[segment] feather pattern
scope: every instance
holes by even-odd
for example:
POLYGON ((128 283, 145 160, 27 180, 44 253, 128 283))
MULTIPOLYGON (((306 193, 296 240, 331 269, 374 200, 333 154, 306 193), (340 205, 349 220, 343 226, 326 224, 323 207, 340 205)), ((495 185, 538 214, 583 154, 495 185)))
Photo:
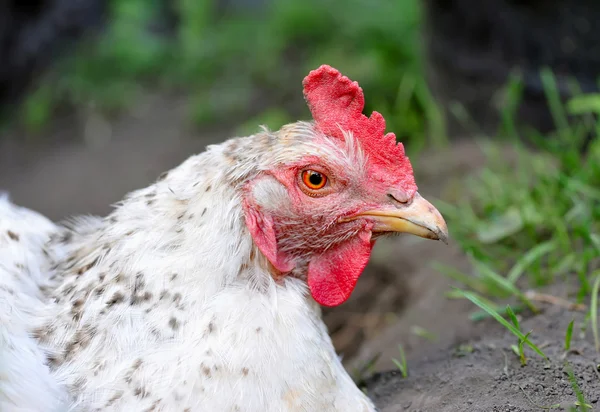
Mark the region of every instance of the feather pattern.
POLYGON ((31 332, 30 326, 40 315, 44 300, 44 293, 52 286, 49 278, 56 260, 61 258, 60 250, 51 250, 45 246, 51 236, 57 232, 57 226, 42 216, 32 211, 11 204, 7 195, 0 195, 0 411, 29 412, 49 411, 56 412, 65 410, 66 393, 58 384, 45 363, 46 355, 31 332))
MULTIPOLYGON (((54 265, 51 260, 34 262, 41 271, 35 279, 44 278, 53 286, 45 289, 47 298, 43 307, 39 306, 43 295, 35 296, 38 313, 14 323, 38 339, 32 343, 36 356, 22 352, 18 355, 32 363, 28 377, 46 370, 48 392, 39 397, 45 406, 34 410, 45 411, 51 399, 57 404, 66 393, 70 411, 129 411, 133 410, 180 411, 373 411, 372 403, 355 385, 339 361, 321 318, 319 306, 311 298, 304 281, 293 277, 276 280, 270 275, 268 262, 256 249, 245 226, 240 196, 243 180, 259 171, 261 162, 284 162, 293 157, 294 145, 266 153, 269 160, 247 148, 269 139, 270 131, 260 135, 231 140, 191 158, 147 188, 129 194, 107 218, 87 217, 56 226, 27 210, 45 225, 44 229, 28 216, 27 220, 37 236, 22 253, 33 253, 37 249, 60 250, 64 256, 54 265), (235 155, 239 164, 254 162, 255 167, 229 167, 235 155)), ((338 146, 302 147, 302 155, 311 150, 321 154, 340 150, 338 146)), ((9 412, 25 404, 13 398, 9 412)), ((14 216, 5 217, 14 226, 14 216)), ((10 379, 14 385, 18 377, 13 374, 10 379)), ((4 207, 18 209, 6 202, 4 207)))
POLYGON ((348 299, 371 254, 376 217, 360 213, 379 210, 390 215, 379 225, 423 235, 426 225, 442 238, 448 234, 439 212, 416 194, 411 164, 392 133, 384 135, 385 123, 378 113, 368 118, 361 114, 365 99, 359 86, 325 65, 305 78, 305 93, 316 122, 296 122, 273 132, 265 128, 255 135, 230 139, 186 160, 148 187, 129 193, 107 217, 86 216, 55 224, 34 212, 11 204, 5 196, 0 198, 0 407, 3 412, 126 411, 311 412, 315 411, 374 412, 374 406, 351 379, 338 358, 321 317, 320 304, 334 306, 348 299), (307 170, 324 179, 319 193, 312 190, 301 178, 307 170), (389 219, 404 214, 418 223, 389 224, 389 219), (413 213, 427 214, 421 224, 413 213))

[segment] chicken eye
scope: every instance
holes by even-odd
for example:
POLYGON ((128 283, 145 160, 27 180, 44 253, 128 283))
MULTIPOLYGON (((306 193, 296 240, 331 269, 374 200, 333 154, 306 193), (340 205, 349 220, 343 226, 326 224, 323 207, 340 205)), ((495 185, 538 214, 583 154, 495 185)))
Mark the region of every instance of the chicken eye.
POLYGON ((306 170, 302 172, 302 181, 309 189, 316 190, 323 188, 327 182, 327 177, 321 173, 313 170, 306 170))

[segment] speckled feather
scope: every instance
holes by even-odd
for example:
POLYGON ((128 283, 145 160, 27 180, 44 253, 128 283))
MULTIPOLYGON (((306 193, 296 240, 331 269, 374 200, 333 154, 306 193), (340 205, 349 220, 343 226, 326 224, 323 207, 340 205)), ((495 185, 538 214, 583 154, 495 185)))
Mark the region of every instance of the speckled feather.
MULTIPOLYGON (((48 354, 44 363, 39 355, 24 373, 31 377, 49 369, 50 375, 45 377, 49 390, 38 395, 40 405, 58 404, 65 393, 72 411, 129 411, 133 410, 178 411, 373 411, 373 406, 342 368, 320 316, 320 308, 311 297, 301 276, 273 279, 266 259, 257 251, 245 226, 240 197, 242 184, 268 166, 301 154, 328 155, 350 169, 361 170, 360 151, 350 141, 347 146, 311 144, 315 132, 310 124, 300 123, 283 129, 276 135, 268 131, 252 136, 228 141, 188 160, 147 188, 131 193, 107 218, 89 218, 58 227, 46 222, 49 230, 36 232, 39 244, 21 243, 21 253, 38 253, 36 260, 53 289, 42 288, 48 296, 44 307, 36 300, 36 313, 18 325, 38 341, 35 351, 48 354), (54 266, 43 258, 42 248, 61 251, 63 258, 54 266), (277 138, 281 143, 275 151, 271 143, 277 138)), ((26 235, 11 216, 2 215, 3 221, 16 232, 26 235)), ((22 385, 13 378, 12 385, 22 385)))
MULTIPOLYGON (((368 199, 375 187, 364 187, 375 162, 355 130, 347 130, 335 138, 325 135, 316 123, 297 122, 272 133, 266 129, 251 137, 235 138, 211 147, 160 176, 154 184, 129 194, 108 217, 86 217, 56 225, 41 216, 0 199, 0 409, 4 412, 57 411, 238 411, 242 412, 315 411, 374 412, 372 402, 358 389, 339 361, 321 317, 320 308, 307 288, 307 265, 364 232, 364 227, 352 224, 338 225, 329 205, 308 197, 298 204, 298 194, 285 185, 285 173, 305 161, 324 158, 347 196, 338 198, 341 204, 350 203, 344 199, 368 199), (290 272, 282 275, 259 249, 248 224, 248 206, 264 215, 276 214, 277 249, 293 262, 290 272), (307 213, 295 206, 309 201, 307 213)), ((411 184, 404 194, 399 186, 399 196, 410 196, 411 184)), ((404 156, 396 161, 406 165, 404 156)))
POLYGON ((52 375, 46 363, 46 356, 36 340, 31 334, 31 326, 40 316, 45 301, 44 292, 51 288, 49 277, 55 262, 63 257, 58 248, 55 252, 46 247, 50 237, 59 230, 52 222, 37 213, 11 204, 7 196, 0 194, 0 411, 29 412, 49 411, 58 412, 66 409, 67 394, 52 375))

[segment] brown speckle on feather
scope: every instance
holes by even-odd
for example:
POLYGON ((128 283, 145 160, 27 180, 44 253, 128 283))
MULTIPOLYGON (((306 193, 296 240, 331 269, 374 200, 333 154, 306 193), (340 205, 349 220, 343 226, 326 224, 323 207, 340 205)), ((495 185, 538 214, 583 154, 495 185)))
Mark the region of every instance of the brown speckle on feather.
POLYGON ((119 292, 115 292, 115 294, 107 301, 107 305, 110 306, 120 303, 124 301, 124 297, 123 293, 119 292))
POLYGON ((143 273, 139 272, 141 273, 137 273, 136 276, 134 284, 134 288, 133 290, 134 294, 138 293, 139 291, 145 287, 145 282, 143 273))
POLYGON ((31 332, 31 336, 35 339, 41 343, 46 343, 50 341, 50 338, 54 331, 54 329, 50 326, 45 326, 36 328, 31 332))
POLYGON ((73 337, 73 339, 66 345, 65 350, 65 356, 64 360, 67 361, 75 356, 79 350, 83 349, 88 346, 90 342, 92 337, 91 333, 87 333, 81 330, 78 330, 73 337))
POLYGON ((7 234, 11 240, 18 242, 20 240, 20 236, 16 233, 8 229, 7 234))
POLYGON ((73 236, 73 232, 69 231, 65 231, 62 236, 60 240, 60 242, 65 244, 70 242, 72 240, 73 236))
POLYGON ((175 317, 171 317, 169 321, 169 326, 175 331, 179 329, 179 322, 175 317))
POLYGON ((62 362, 62 361, 58 355, 57 355, 52 354, 48 355, 46 359, 49 366, 52 367, 56 367, 63 363, 62 362))
POLYGON ((81 275, 89 270, 97 264, 99 260, 99 257, 96 257, 93 261, 86 265, 85 265, 78 270, 76 274, 81 275))
POLYGON ((143 412, 151 412, 155 411, 157 407, 158 407, 162 400, 160 399, 156 400, 155 400, 149 408, 148 408, 143 412))
POLYGON ((109 407, 115 403, 115 402, 121 398, 122 398, 124 392, 121 390, 119 390, 110 398, 105 406, 105 407, 109 407))
POLYGON ((141 386, 134 389, 134 396, 142 398, 144 398, 148 397, 150 393, 149 393, 145 387, 141 386))
POLYGON ((151 292, 147 291, 142 294, 133 294, 131 298, 130 303, 132 305, 136 305, 142 302, 146 302, 151 300, 152 296, 153 296, 151 292))

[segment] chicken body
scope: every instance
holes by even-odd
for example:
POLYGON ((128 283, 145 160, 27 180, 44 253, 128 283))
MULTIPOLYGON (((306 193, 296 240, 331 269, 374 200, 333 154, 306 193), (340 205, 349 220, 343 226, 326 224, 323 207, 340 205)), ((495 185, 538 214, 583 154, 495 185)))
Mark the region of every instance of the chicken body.
MULTIPOLYGON (((61 387, 68 395, 69 406, 78 411, 352 411, 372 411, 374 407, 346 373, 337 357, 320 315, 320 308, 308 294, 306 284, 297 278, 287 277, 277 281, 271 276, 268 262, 255 247, 245 226, 239 193, 225 166, 233 160, 223 152, 240 142, 234 140, 190 159, 150 187, 133 193, 106 219, 84 219, 66 228, 58 228, 45 221, 48 230, 38 232, 39 242, 27 243, 6 239, 4 244, 25 254, 44 245, 44 239, 49 238, 46 250, 61 250, 66 256, 53 270, 47 266, 45 274, 55 285, 48 294, 50 304, 42 305, 39 299, 31 306, 32 316, 18 325, 21 330, 27 329, 48 354, 48 368, 39 356, 22 371, 19 379, 9 374, 9 384, 2 391, 20 391, 24 395, 2 411, 20 410, 18 402, 28 398, 28 379, 42 375, 48 387, 61 387)), ((38 390, 40 405, 59 404, 58 392, 38 390)), ((19 363, 31 358, 29 351, 15 354, 19 363)), ((6 229, 22 237, 23 229, 11 226, 6 229)), ((45 407, 21 410, 45 411, 45 407)), ((15 222, 3 215, 3 221, 15 222)), ((22 270, 17 276, 29 276, 22 270)), ((12 317, 8 325, 17 324, 12 317)))
POLYGON ((440 213, 418 194, 408 159, 392 133, 384 134, 385 124, 381 115, 362 116, 363 96, 359 86, 326 65, 305 78, 305 94, 316 122, 291 123, 275 133, 266 129, 253 136, 232 139, 192 157, 148 187, 131 193, 106 218, 86 217, 57 226, 33 212, 13 206, 5 199, 0 200, 0 402, 3 412, 121 411, 294 412, 301 411, 368 412, 376 409, 343 369, 322 321, 319 304, 333 306, 343 303, 350 295, 369 258, 377 237, 394 231, 445 241, 447 230, 440 213))

